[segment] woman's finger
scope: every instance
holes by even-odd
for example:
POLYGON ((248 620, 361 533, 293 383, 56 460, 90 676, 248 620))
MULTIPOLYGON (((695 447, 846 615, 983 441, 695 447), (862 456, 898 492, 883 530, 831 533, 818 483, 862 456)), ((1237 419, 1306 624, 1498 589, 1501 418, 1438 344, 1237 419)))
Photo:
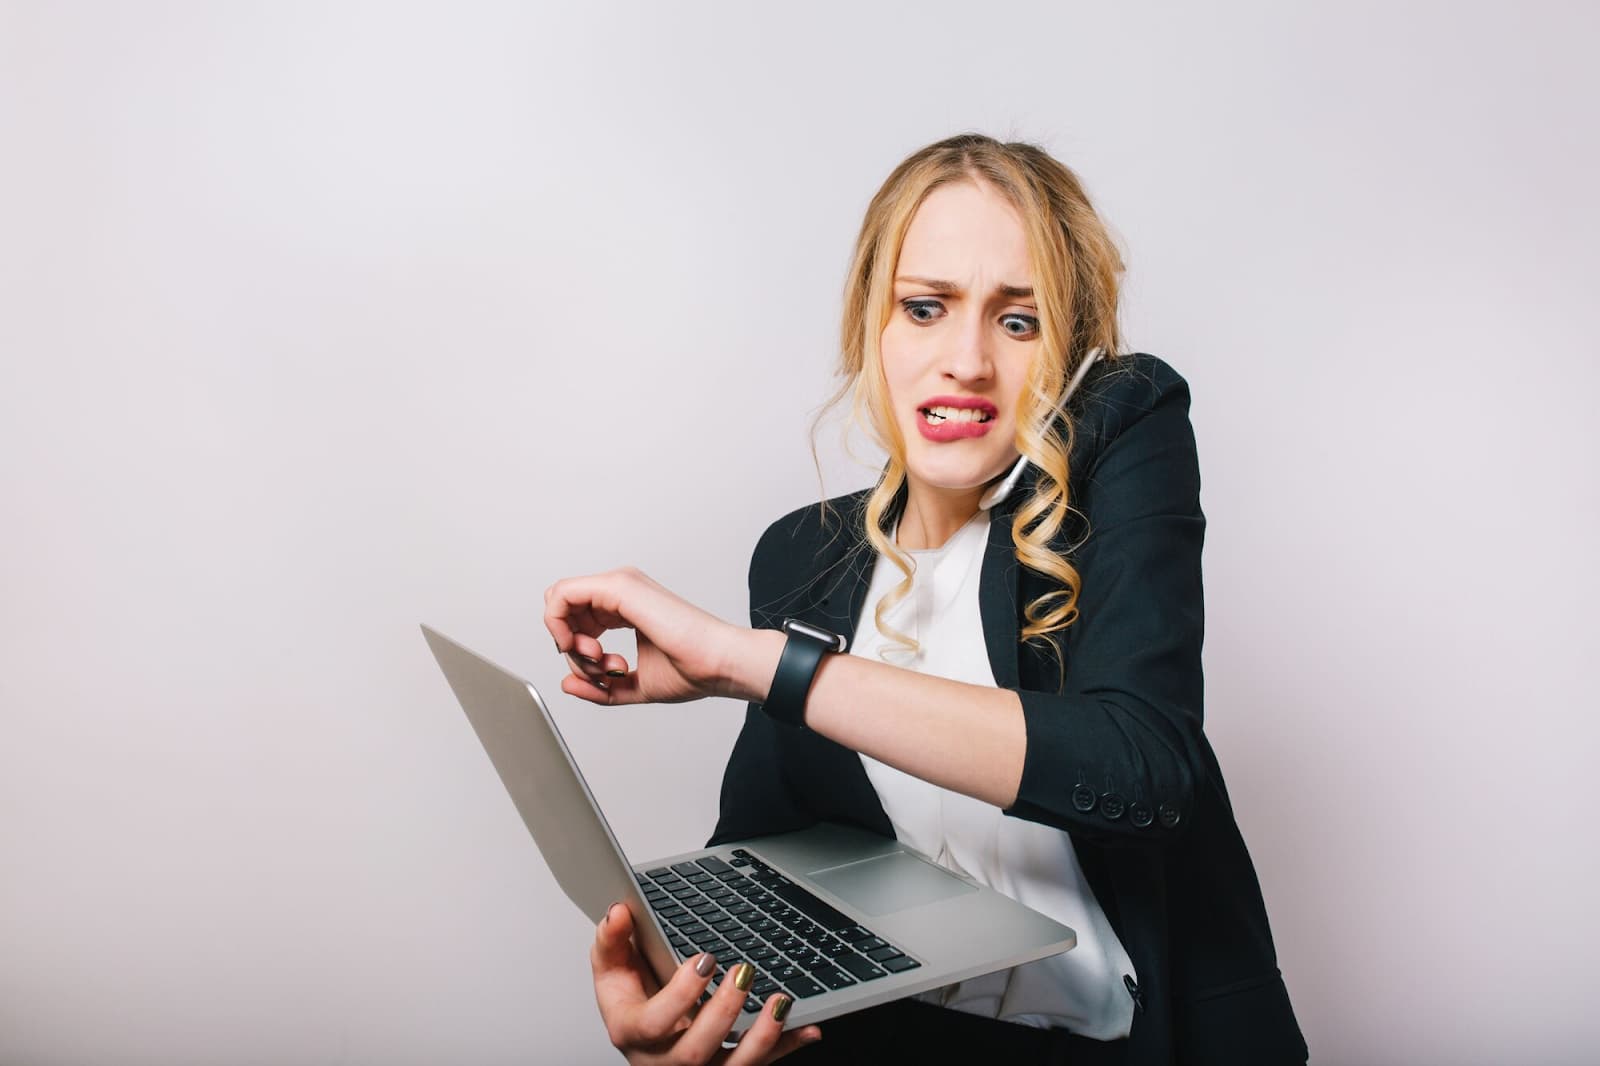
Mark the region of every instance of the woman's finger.
POLYGON ((596 936, 591 951, 592 969, 597 980, 603 976, 619 971, 638 973, 642 968, 642 962, 631 940, 633 925, 631 913, 625 903, 613 903, 596 928, 596 936))
POLYGON ((805 1045, 820 1039, 821 1031, 815 1024, 792 1032, 784 1032, 783 1025, 793 1001, 786 993, 776 993, 766 1003, 757 1021, 743 1034, 738 1044, 725 1061, 725 1066, 756 1066, 774 1061, 805 1045))
POLYGON ((625 1034, 629 1046, 645 1043, 657 1043, 681 1028, 712 977, 715 967, 715 957, 708 953, 702 953, 684 961, 664 988, 630 1015, 631 1032, 625 1034))
POLYGON ((755 970, 749 963, 741 962, 729 968, 710 1000, 701 1007, 693 1022, 678 1039, 673 1049, 682 1062, 707 1062, 718 1052, 740 1014, 755 976, 755 970))

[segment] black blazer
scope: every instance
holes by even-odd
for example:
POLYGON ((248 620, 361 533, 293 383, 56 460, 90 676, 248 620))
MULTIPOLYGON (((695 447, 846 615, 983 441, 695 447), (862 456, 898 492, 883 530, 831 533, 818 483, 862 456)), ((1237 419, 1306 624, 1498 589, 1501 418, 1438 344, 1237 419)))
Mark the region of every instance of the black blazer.
MULTIPOLYGON (((1081 573, 1080 618, 1063 633, 1064 676, 1050 653, 1019 642, 1023 607, 1053 585, 1015 561, 1010 520, 1037 472, 992 509, 978 595, 988 656, 997 685, 1019 692, 1028 745, 1016 804, 1004 812, 1069 831, 1085 876, 1137 969, 1131 1037, 1102 1045, 1104 1061, 1151 1066, 1176 1062, 1227 1065, 1303 1063, 1308 1055, 1280 975, 1259 885, 1235 820, 1216 759, 1203 733, 1201 548, 1205 529, 1187 383, 1161 359, 1138 353, 1098 364, 1072 401, 1071 503, 1076 512, 1056 545, 1081 573)), ((752 703, 725 772, 714 844, 836 821, 893 836, 893 830, 857 754, 815 733, 777 724, 752 703)), ((769 527, 755 549, 749 572, 752 626, 776 629, 793 616, 853 637, 862 615, 874 554, 861 533, 867 490, 832 499, 826 520, 817 504, 787 514, 769 527)))

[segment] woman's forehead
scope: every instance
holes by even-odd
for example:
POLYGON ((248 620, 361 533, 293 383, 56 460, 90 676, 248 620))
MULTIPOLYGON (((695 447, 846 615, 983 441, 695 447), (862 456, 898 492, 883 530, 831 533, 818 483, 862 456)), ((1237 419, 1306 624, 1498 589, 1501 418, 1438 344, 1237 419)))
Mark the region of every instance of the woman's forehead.
POLYGON ((962 182, 938 187, 925 198, 913 216, 900 250, 897 273, 961 282, 974 276, 1026 286, 1031 278, 1031 259, 1025 230, 1017 210, 991 186, 962 182))

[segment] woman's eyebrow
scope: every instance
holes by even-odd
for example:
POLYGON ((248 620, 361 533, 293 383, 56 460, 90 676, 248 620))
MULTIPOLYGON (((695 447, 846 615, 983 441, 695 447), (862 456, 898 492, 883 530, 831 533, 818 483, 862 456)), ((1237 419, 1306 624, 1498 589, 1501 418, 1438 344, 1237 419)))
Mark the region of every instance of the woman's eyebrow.
MULTIPOLYGON (((961 291, 960 286, 950 281, 914 276, 897 276, 895 281, 923 286, 943 295, 959 295, 961 291)), ((1013 299, 1031 298, 1035 293, 1031 286, 996 285, 995 293, 1013 299)))

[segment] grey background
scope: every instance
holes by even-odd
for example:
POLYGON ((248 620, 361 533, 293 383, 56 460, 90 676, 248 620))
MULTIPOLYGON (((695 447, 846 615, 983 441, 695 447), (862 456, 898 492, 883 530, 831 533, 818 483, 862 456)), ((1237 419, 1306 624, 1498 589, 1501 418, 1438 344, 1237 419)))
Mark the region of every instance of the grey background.
MULTIPOLYGON (((609 1061, 588 978, 589 926, 559 894, 426 651, 416 625, 425 619, 553 689, 562 669, 539 622, 542 590, 557 577, 629 563, 729 620, 745 618, 745 564, 765 523, 818 495, 804 428, 828 389, 845 259, 870 193, 909 150, 963 128, 1039 141, 1076 169, 1128 249, 1127 336, 1191 380, 1208 518, 1208 725, 1260 872, 1289 986, 1317 1063, 1592 1062, 1595 1040, 1595 653, 1597 153, 1592 4, 1389 4, 659 5, 3 4, 0 13, 0 1063, 480 1063, 609 1061)), ((642 859, 702 843, 741 708, 724 703, 602 712, 555 693, 558 716, 625 846, 642 859)), ((821 434, 829 495, 867 483, 870 449, 848 458, 835 428, 821 434)))

